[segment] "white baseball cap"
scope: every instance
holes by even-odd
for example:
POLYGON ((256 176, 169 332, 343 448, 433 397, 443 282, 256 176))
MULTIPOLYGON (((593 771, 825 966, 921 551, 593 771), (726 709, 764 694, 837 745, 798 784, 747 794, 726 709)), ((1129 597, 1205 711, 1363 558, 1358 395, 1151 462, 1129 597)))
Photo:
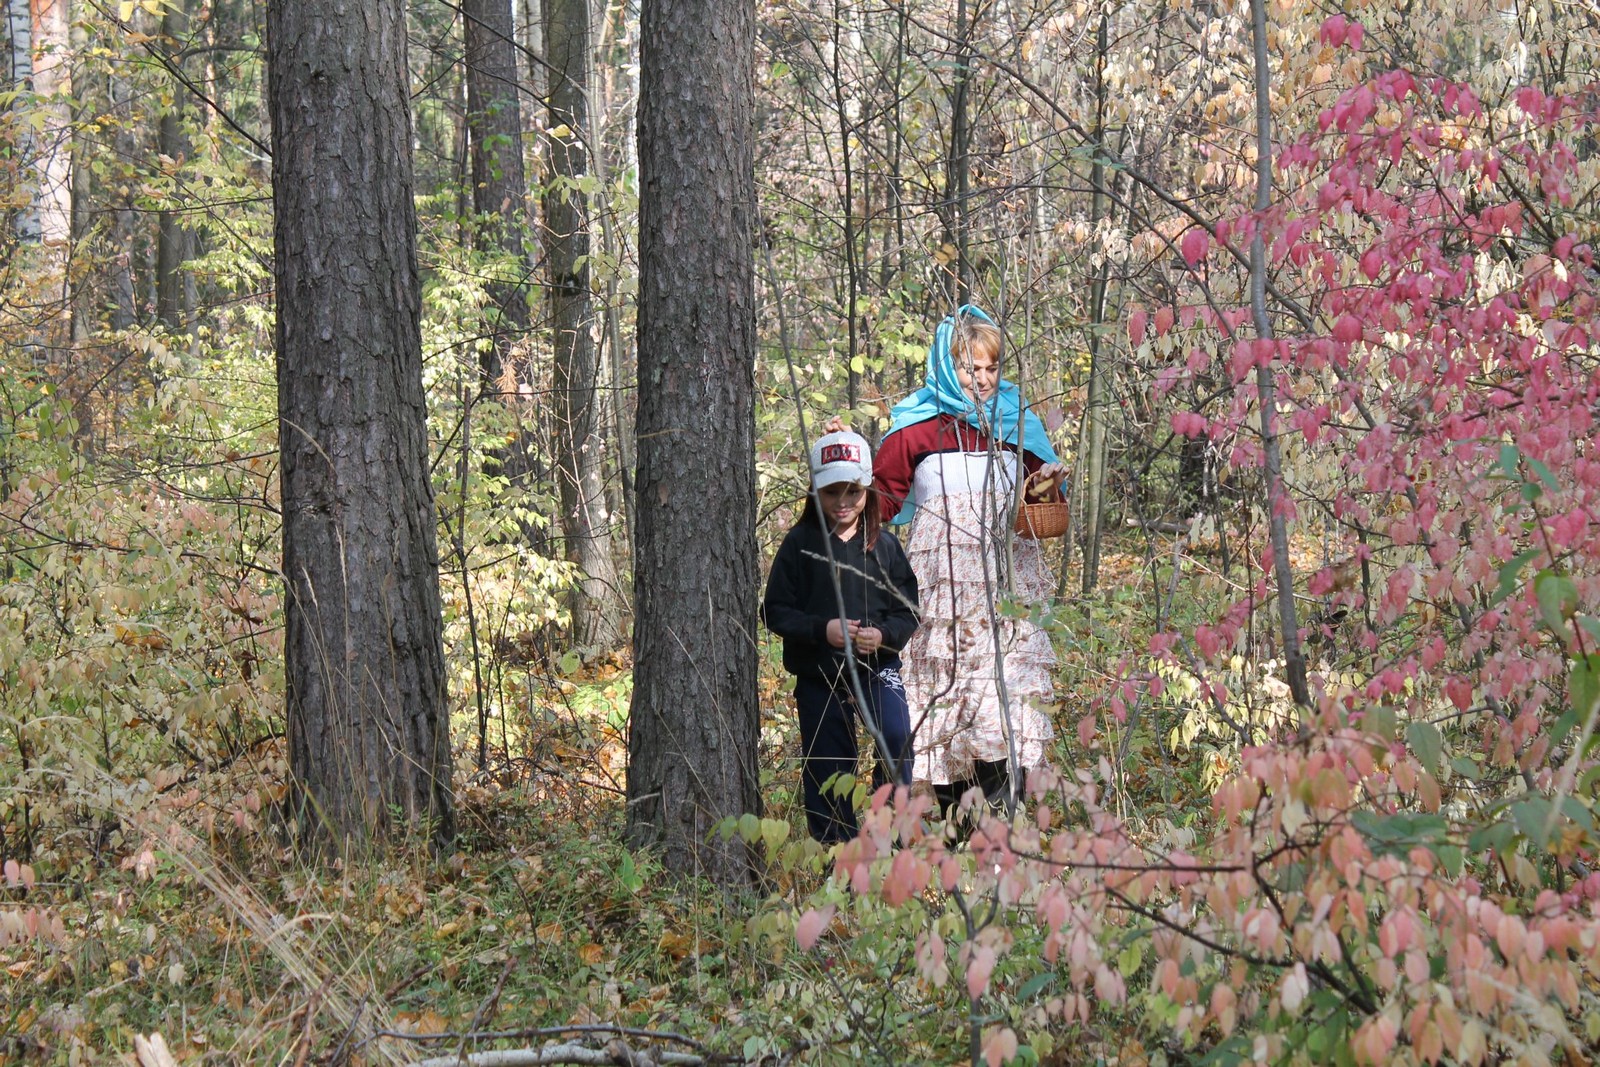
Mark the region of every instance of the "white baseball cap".
POLYGON ((870 448, 865 438, 853 432, 843 431, 824 435, 813 444, 810 455, 813 491, 842 482, 852 482, 867 486, 872 485, 872 458, 870 448))

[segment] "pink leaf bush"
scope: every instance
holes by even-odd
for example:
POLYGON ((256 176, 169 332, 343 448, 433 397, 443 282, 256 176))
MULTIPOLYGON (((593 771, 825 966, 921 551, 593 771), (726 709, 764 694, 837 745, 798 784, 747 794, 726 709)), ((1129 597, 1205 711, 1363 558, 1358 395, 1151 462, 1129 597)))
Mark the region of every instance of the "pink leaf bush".
MULTIPOLYGON (((901 793, 876 799, 858 838, 836 853, 836 883, 900 909, 924 907, 931 891, 956 903, 916 938, 915 971, 930 990, 942 986, 953 955, 971 1001, 1007 1003, 1024 975, 1048 972, 1060 989, 1028 1005, 1033 1027, 1069 1026, 1137 1000, 1186 1048, 1243 1033, 1269 1060, 1305 1046, 1313 1029, 1361 1062, 1496 1063, 1527 1047, 1570 1050, 1600 1003, 1600 838, 1593 821, 1594 723, 1588 713, 1600 693, 1600 458, 1593 445, 1600 404, 1600 294, 1575 191, 1594 185, 1594 167, 1570 147, 1600 124, 1593 101, 1525 89, 1492 109, 1468 86, 1394 71, 1338 93, 1310 133, 1282 147, 1283 195, 1264 213, 1242 209, 1217 222, 1215 240, 1244 246, 1255 232, 1273 252, 1279 335, 1253 337, 1248 306, 1163 300, 1153 322, 1163 395, 1202 380, 1221 387, 1169 417, 1172 433, 1214 445, 1234 476, 1264 478, 1257 375, 1266 374, 1299 450, 1286 520, 1318 522, 1323 560, 1297 566, 1296 598, 1326 621, 1303 623, 1343 659, 1312 662, 1312 704, 1295 709, 1272 670, 1247 675, 1275 601, 1268 547, 1254 531, 1240 536, 1250 575, 1217 617, 1156 634, 1143 660, 1130 656, 1115 686, 1077 720, 1082 767, 1031 775, 1023 814, 1008 822, 976 806, 968 856, 955 850, 924 802, 901 793), (1181 844, 1122 820, 1120 773, 1102 739, 1153 705, 1165 721, 1203 718, 1220 758, 1207 819, 1181 844)), ((1178 242, 1186 264, 1208 263, 1214 293, 1231 263, 1203 227, 1190 225, 1178 242)), ((1362 26, 1338 14, 1321 24, 1323 45, 1360 50, 1362 26)), ((993 1064, 1015 1054, 1009 1027, 986 1031, 982 1057, 993 1064)), ((1138 309, 1127 320, 1133 347, 1151 338, 1152 316, 1138 309)))

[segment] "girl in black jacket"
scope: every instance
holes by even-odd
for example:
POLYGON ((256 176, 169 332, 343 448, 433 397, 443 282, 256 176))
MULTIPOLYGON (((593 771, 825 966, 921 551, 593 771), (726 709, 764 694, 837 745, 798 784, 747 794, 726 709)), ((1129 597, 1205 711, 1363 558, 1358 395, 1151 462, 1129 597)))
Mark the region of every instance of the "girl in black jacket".
POLYGON ((836 774, 855 772, 858 757, 854 715, 860 712, 880 739, 878 780, 887 782, 886 765, 898 783, 910 784, 913 752, 909 713, 899 672, 899 653, 918 625, 916 579, 895 536, 881 528, 880 509, 872 491, 872 460, 866 440, 845 430, 821 437, 811 449, 812 490, 800 519, 786 536, 773 562, 761 613, 768 628, 783 639, 783 667, 796 676, 795 694, 803 749, 802 775, 809 832, 824 845, 853 838, 858 822, 848 798, 824 794, 823 785, 836 774))

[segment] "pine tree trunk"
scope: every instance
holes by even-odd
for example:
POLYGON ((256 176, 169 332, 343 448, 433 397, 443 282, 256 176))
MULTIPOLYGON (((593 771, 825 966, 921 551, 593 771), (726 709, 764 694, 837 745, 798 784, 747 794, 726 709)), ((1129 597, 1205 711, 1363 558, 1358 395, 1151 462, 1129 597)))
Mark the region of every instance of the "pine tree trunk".
POLYGON ((570 599, 575 639, 582 646, 613 648, 623 641, 622 608, 611 549, 603 470, 606 443, 601 431, 598 353, 594 338, 594 312, 588 265, 590 246, 588 197, 577 184, 589 173, 585 138, 589 131, 587 97, 591 44, 589 0, 545 0, 550 129, 566 128, 566 134, 549 137, 552 181, 544 197, 555 365, 556 434, 555 449, 568 558, 576 564, 581 578, 570 599))
MULTIPOLYGON (((159 212, 157 252, 157 318, 171 333, 186 333, 195 302, 194 280, 185 272, 184 265, 192 254, 193 234, 178 211, 166 209, 159 212)), ((172 103, 161 115, 158 130, 159 154, 175 162, 186 159, 190 148, 182 123, 189 90, 174 78, 172 103)), ((183 50, 188 46, 189 18, 185 0, 167 0, 161 23, 161 45, 172 58, 172 63, 181 68, 183 50)))
POLYGON ((644 0, 641 17, 641 89, 638 124, 641 186, 635 578, 635 676, 627 789, 629 836, 634 845, 658 845, 667 869, 739 885, 750 875, 743 844, 709 834, 719 819, 759 810, 755 630, 759 575, 755 535, 752 89, 753 13, 752 5, 711 0, 644 0))
MULTIPOLYGON (((463 0, 467 108, 466 125, 469 140, 473 212, 478 220, 477 247, 503 252, 508 259, 500 274, 487 285, 495 316, 491 347, 484 353, 480 366, 482 390, 506 406, 506 443, 492 447, 484 469, 490 474, 503 476, 519 494, 529 494, 541 480, 541 457, 533 450, 536 436, 519 387, 531 384, 532 376, 525 357, 518 366, 518 344, 528 336, 531 322, 528 280, 534 272, 526 170, 524 162, 515 33, 511 0, 463 0)), ((523 543, 538 552, 548 552, 550 539, 544 529, 528 520, 518 524, 523 543)))
MULTIPOLYGON (((510 0, 464 0, 462 5, 473 199, 473 210, 480 220, 480 246, 501 249, 520 264, 527 260, 527 183, 523 157, 514 32, 510 0)), ((498 380, 511 343, 525 335, 531 323, 524 276, 495 279, 488 287, 498 313, 493 349, 483 370, 490 383, 498 380)))
MULTIPOLYGON (((135 260, 141 241, 141 223, 134 197, 134 183, 130 178, 131 162, 118 165, 124 170, 118 181, 91 181, 89 195, 109 207, 106 273, 106 325, 120 335, 134 327, 138 320, 138 301, 135 260)), ((108 76, 106 89, 110 113, 115 120, 112 144, 120 161, 139 160, 148 154, 148 142, 141 143, 132 120, 133 88, 119 71, 108 76)), ((91 331, 100 325, 92 311, 93 298, 79 301, 79 316, 88 320, 87 327, 91 331)), ((85 142, 80 146, 79 159, 87 160, 104 147, 85 142)), ((131 345, 122 352, 131 355, 131 345)))
POLYGON ((430 485, 422 369, 404 0, 274 0, 268 4, 269 104, 272 118, 278 368, 286 604, 287 719, 294 809, 304 829, 339 848, 426 828, 441 842, 454 832, 433 490, 430 485))
POLYGON ((950 99, 951 123, 949 147, 946 162, 944 217, 946 221, 947 238, 954 248, 954 264, 945 278, 947 302, 953 306, 966 303, 970 298, 972 275, 969 253, 970 234, 968 222, 969 210, 971 126, 970 109, 972 45, 977 13, 970 11, 967 0, 956 0, 955 70, 950 99))

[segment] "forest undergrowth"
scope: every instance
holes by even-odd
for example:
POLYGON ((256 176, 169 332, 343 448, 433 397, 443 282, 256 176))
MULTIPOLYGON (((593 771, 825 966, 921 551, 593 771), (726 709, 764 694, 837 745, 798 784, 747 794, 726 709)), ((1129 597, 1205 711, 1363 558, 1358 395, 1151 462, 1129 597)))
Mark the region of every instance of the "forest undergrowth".
MULTIPOLYGON (((54 861, 8 865, 8 903, 46 917, 44 929, 0 947, 7 1007, 0 1016, 0 1063, 134 1062, 135 1037, 159 1033, 179 1063, 376 1063, 564 1040, 670 1051, 709 1062, 950 1062, 966 1058, 967 1000, 916 979, 903 910, 864 903, 839 910, 830 951, 797 951, 795 923, 808 908, 841 898, 830 857, 806 837, 798 787, 797 736, 782 673, 769 655, 762 672, 764 812, 728 829, 749 839, 766 881, 743 898, 662 877, 647 856, 620 846, 629 666, 619 658, 526 676, 522 720, 490 744, 481 770, 469 743, 470 715, 457 722, 459 826, 456 851, 445 857, 417 851, 381 862, 316 866, 285 846, 273 822, 273 804, 284 792, 281 739, 270 739, 223 768, 167 770, 154 783, 173 803, 149 805, 95 840, 81 835, 46 852, 54 861), (218 797, 232 798, 230 813, 218 818, 218 797)), ((1137 596, 1143 559, 1115 552, 1102 563, 1122 578, 1093 600, 1067 600, 1059 614, 1062 757, 1076 759, 1073 720, 1110 676, 1109 661, 1146 641, 1137 596)), ((1122 738, 1118 763, 1128 816, 1165 827, 1203 816, 1210 754, 1191 747, 1176 753, 1155 719, 1122 738)), ((1148 1063, 1139 1028, 1103 1016, 1084 1026, 1034 1040, 1044 1062, 1148 1063)), ((1040 996, 1044 984, 1019 980, 992 993, 998 1009, 1040 996)), ((931 912, 947 903, 930 890, 931 912)))

